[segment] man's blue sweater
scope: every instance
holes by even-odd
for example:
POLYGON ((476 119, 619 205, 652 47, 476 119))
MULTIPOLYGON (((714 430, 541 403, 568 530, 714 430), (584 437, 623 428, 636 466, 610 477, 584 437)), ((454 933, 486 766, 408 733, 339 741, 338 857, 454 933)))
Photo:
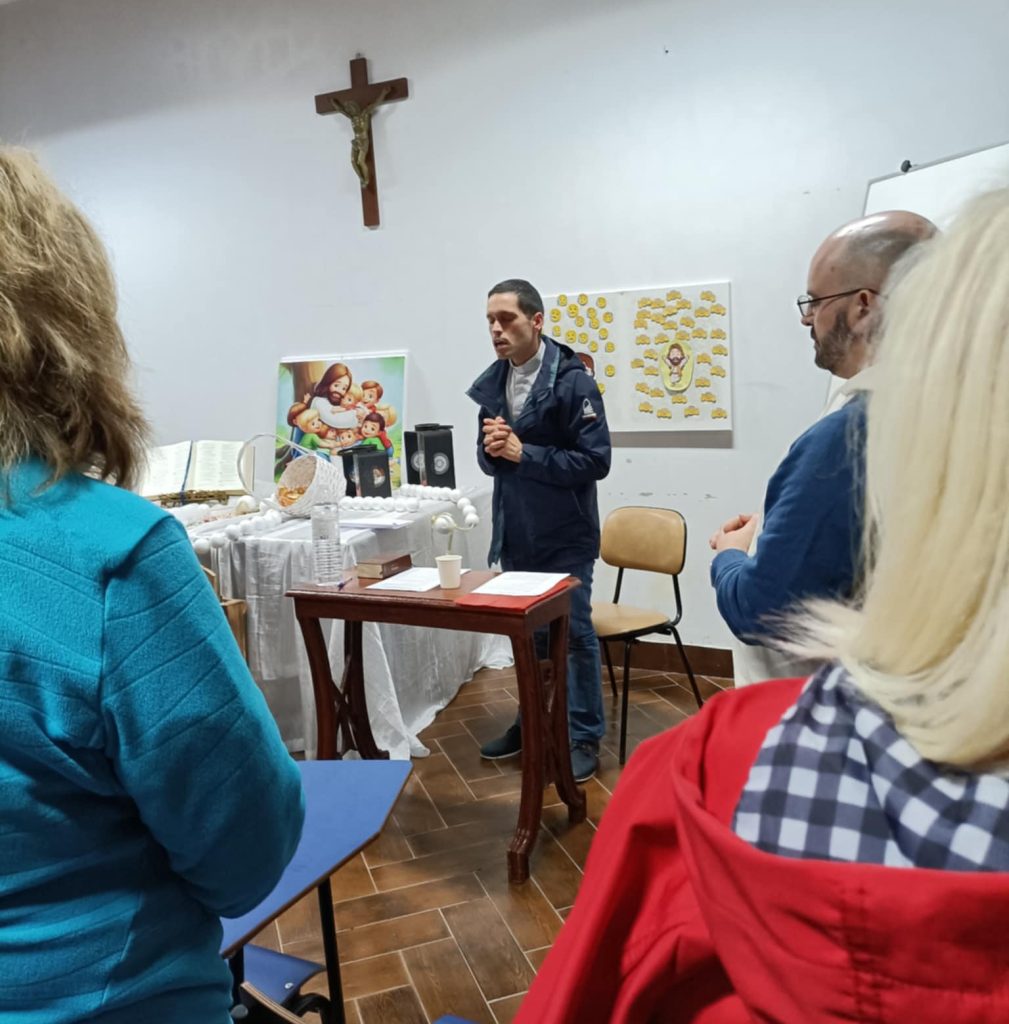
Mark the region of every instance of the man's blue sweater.
POLYGON ((237 916, 255 906, 272 888, 296 847, 304 814, 300 778, 180 525, 153 505, 119 489, 74 475, 37 494, 44 469, 33 462, 9 477, 11 502, 0 506, 0 1020, 8 1024, 196 1024, 226 1024, 230 1019, 230 973, 219 955, 222 916, 237 916))
POLYGON ((794 443, 768 484, 761 534, 753 557, 733 548, 720 552, 711 563, 711 578, 720 612, 732 632, 746 643, 761 643, 782 633, 782 616, 804 598, 846 598, 852 595, 857 571, 862 519, 862 476, 866 404, 864 396, 857 396, 836 412, 815 423, 794 443))

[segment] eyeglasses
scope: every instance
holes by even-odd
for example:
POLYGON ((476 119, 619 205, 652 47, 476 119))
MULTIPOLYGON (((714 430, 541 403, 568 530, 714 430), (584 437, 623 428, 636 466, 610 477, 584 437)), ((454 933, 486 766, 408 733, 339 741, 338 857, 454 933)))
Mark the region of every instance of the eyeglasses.
POLYGON ((818 297, 814 297, 808 294, 804 294, 798 297, 797 303, 800 313, 803 317, 808 316, 813 307, 817 304, 830 300, 855 294, 862 291, 867 291, 876 295, 881 294, 875 289, 863 287, 829 295, 818 297))

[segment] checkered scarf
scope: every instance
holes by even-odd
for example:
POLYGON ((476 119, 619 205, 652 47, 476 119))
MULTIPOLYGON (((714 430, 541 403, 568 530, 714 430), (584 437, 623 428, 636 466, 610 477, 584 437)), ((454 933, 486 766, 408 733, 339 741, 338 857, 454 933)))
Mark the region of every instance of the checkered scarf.
POLYGON ((959 772, 923 759, 895 729, 890 717, 860 694, 844 669, 828 666, 810 678, 797 702, 767 734, 738 803, 733 824, 735 834, 766 852, 792 857, 953 870, 1009 871, 1009 781, 1000 775, 959 772))

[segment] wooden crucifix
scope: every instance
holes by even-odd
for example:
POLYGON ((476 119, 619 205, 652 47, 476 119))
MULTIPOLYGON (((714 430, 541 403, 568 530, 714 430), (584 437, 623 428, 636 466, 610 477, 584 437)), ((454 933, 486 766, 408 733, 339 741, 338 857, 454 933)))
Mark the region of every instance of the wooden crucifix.
POLYGON ((360 181, 364 224, 370 228, 380 224, 377 186, 371 124, 372 114, 381 104, 409 97, 407 78, 375 83, 368 82, 367 60, 361 55, 350 61, 351 88, 315 96, 316 113, 322 115, 341 113, 350 120, 353 131, 351 147, 351 164, 360 181))

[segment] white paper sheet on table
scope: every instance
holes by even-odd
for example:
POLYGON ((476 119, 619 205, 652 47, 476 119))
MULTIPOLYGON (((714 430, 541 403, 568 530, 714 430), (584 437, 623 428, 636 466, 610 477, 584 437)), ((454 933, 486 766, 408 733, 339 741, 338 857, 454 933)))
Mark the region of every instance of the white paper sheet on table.
MULTIPOLYGON (((415 567, 368 586, 369 590, 382 590, 416 592, 423 592, 437 588, 440 584, 438 568, 415 567)), ((462 569, 461 574, 468 573, 469 569, 462 569)))
POLYGON ((566 578, 568 574, 560 573, 518 572, 514 571, 501 573, 471 592, 477 594, 512 596, 533 596, 544 594, 566 578))
POLYGON ((340 513, 341 527, 345 526, 363 529, 398 529, 410 524, 411 518, 408 514, 394 513, 381 514, 377 513, 340 513))

